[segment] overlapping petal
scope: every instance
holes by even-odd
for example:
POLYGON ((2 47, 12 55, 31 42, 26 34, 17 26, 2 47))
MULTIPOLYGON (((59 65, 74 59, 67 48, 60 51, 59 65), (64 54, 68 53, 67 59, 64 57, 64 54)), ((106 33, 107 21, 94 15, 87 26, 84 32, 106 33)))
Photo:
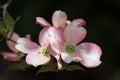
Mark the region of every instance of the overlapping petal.
POLYGON ((73 24, 72 24, 68 26, 67 26, 64 31, 63 36, 65 40, 65 42, 74 44, 75 46, 77 44, 85 38, 87 32, 85 28, 83 27, 79 27, 73 24))
POLYGON ((46 56, 45 56, 40 53, 31 53, 26 56, 26 60, 27 64, 28 64, 32 65, 36 67, 40 65, 44 65, 48 63, 50 60, 50 55, 46 56))
POLYGON ((50 27, 48 33, 49 37, 49 41, 51 45, 51 47, 56 53, 60 54, 60 53, 63 49, 62 50, 63 46, 63 40, 61 32, 56 28, 52 27, 50 27))
POLYGON ((17 41, 17 43, 15 47, 16 47, 16 49, 24 53, 33 53, 41 51, 40 50, 40 46, 34 42, 33 42, 30 40, 26 38, 19 38, 17 41))
POLYGON ((47 47, 49 45, 49 41, 48 38, 49 40, 48 32, 48 28, 43 28, 45 29, 42 29, 39 35, 39 42, 41 46, 47 47))

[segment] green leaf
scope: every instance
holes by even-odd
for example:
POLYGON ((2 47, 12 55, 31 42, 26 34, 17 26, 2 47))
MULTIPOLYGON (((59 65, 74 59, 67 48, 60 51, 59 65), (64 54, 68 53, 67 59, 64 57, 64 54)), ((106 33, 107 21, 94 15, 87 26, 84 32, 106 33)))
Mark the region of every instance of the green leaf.
POLYGON ((36 74, 36 75, 42 72, 55 71, 57 71, 57 64, 54 59, 53 57, 52 57, 50 62, 46 65, 40 67, 40 68, 36 74))
POLYGON ((38 71, 37 74, 39 74, 41 72, 48 72, 49 70, 49 68, 47 67, 42 66, 38 71))
POLYGON ((70 64, 72 65, 64 63, 63 65, 63 69, 70 71, 79 70, 83 70, 84 72, 84 69, 80 67, 81 66, 74 64, 70 64))
POLYGON ((0 28, 4 26, 3 25, 1 21, 0 22, 0 28))
POLYGON ((4 36, 5 35, 7 31, 4 27, 2 22, 0 20, 0 34, 2 34, 4 36))
POLYGON ((10 64, 8 68, 8 70, 27 70, 25 69, 31 67, 31 65, 29 65, 24 61, 26 60, 22 60, 18 62, 10 63, 10 64))
POLYGON ((6 26, 9 31, 12 27, 13 29, 14 24, 14 20, 8 12, 6 12, 6 17, 5 22, 6 20, 6 26))
POLYGON ((7 11, 5 17, 5 23, 4 21, 5 24, 3 26, 3 22, 0 21, 0 35, 2 35, 1 39, 0 37, 0 42, 3 40, 8 32, 13 32, 14 28, 14 27, 16 23, 20 18, 21 17, 17 17, 17 18, 14 22, 14 20, 7 11))
POLYGON ((25 69, 21 64, 17 63, 13 63, 9 65, 8 70, 25 70, 25 69))
POLYGON ((6 26, 8 31, 12 32, 16 23, 20 18, 20 16, 17 17, 15 21, 7 11, 6 16, 6 20, 5 18, 6 22, 6 26))
POLYGON ((4 27, 2 22, 0 20, 0 34, 1 38, 0 36, 0 42, 5 38, 7 31, 4 27))
POLYGON ((42 67, 38 70, 37 74, 39 74, 41 72, 45 72, 52 71, 56 71, 57 70, 57 66, 55 62, 54 64, 52 64, 48 66, 44 65, 46 66, 40 66, 42 67))
POLYGON ((24 59, 20 61, 19 64, 25 69, 31 67, 31 65, 28 65, 24 59))

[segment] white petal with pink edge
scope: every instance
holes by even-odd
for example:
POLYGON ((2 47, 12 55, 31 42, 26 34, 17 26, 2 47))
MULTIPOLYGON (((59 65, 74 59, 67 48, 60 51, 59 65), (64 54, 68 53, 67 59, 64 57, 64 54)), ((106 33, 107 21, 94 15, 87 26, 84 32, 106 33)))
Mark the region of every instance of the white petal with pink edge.
POLYGON ((40 65, 44 65, 47 64, 50 60, 50 56, 49 55, 47 56, 43 56, 42 53, 31 53, 26 56, 26 60, 27 64, 34 65, 32 66, 36 67, 40 65))
POLYGON ((33 53, 41 51, 40 50, 40 46, 34 42, 26 38, 19 38, 17 41, 17 43, 15 47, 16 49, 24 53, 33 53))
POLYGON ((98 66, 101 62, 100 59, 101 54, 102 56, 102 51, 100 47, 97 45, 93 43, 85 42, 81 44, 76 47, 76 51, 78 55, 79 54, 82 59, 80 62, 85 66, 88 67, 88 66, 85 65, 89 65, 89 67, 94 67, 98 66), (90 62, 92 63, 87 63, 90 62))
POLYGON ((57 28, 63 28, 64 27, 67 20, 67 16, 65 12, 58 10, 60 11, 56 11, 53 13, 52 20, 53 26, 57 28))
POLYGON ((65 53, 61 53, 61 57, 64 62, 66 63, 70 63, 74 60, 73 59, 69 54, 65 53))
POLYGON ((76 45, 77 44, 84 39, 87 33, 86 29, 84 27, 80 27, 72 24, 70 25, 69 25, 65 28, 63 36, 66 42, 71 43, 76 45))

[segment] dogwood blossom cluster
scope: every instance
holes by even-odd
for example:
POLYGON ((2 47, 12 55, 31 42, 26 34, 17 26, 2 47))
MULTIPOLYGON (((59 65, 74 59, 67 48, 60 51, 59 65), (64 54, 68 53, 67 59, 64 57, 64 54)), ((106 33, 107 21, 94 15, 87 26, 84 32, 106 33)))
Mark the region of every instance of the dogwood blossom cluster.
POLYGON ((62 62, 68 63, 68 64, 72 62, 79 62, 86 67, 91 68, 96 67, 101 64, 100 58, 102 54, 101 48, 97 45, 95 43, 87 42, 81 42, 86 36, 87 32, 85 28, 83 26, 87 25, 86 24, 86 22, 82 19, 80 18, 72 20, 73 21, 67 20, 67 14, 64 12, 59 10, 54 12, 52 18, 52 25, 45 20, 44 18, 40 17, 36 17, 36 23, 43 27, 43 28, 40 32, 38 37, 39 43, 39 44, 36 43, 29 38, 27 37, 19 37, 18 39, 18 35, 14 33, 13 36, 17 38, 13 38, 16 42, 16 44, 14 44, 11 42, 8 43, 8 45, 13 52, 15 52, 11 54, 7 53, 9 52, 4 52, 1 54, 5 57, 9 58, 9 55, 12 56, 10 60, 15 59, 15 60, 19 60, 18 56, 16 59, 16 56, 14 53, 21 52, 24 54, 26 54, 26 63, 30 65, 32 65, 36 67, 41 65, 45 65, 50 62, 51 58, 51 56, 55 58, 57 62, 58 69, 62 69, 62 62))

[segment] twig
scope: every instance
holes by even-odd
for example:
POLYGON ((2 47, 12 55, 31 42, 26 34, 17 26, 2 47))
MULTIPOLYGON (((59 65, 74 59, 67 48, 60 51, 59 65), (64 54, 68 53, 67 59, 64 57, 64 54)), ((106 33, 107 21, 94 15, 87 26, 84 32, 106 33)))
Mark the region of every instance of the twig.
POLYGON ((6 12, 8 7, 12 1, 13 0, 7 0, 9 1, 4 4, 5 5, 0 6, 2 9, 3 7, 2 19, 4 27, 6 27, 6 20, 5 22, 6 19, 5 14, 6 16, 6 12))

